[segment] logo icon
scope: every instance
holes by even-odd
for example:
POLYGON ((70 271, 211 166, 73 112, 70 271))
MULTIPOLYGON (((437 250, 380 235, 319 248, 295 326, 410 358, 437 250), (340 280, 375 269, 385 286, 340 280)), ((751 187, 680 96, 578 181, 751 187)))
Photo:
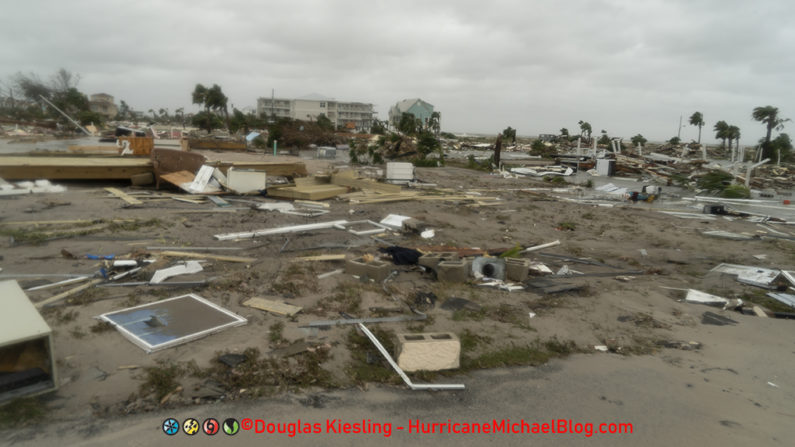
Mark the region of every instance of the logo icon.
POLYGON ((229 418, 224 421, 223 425, 223 429, 226 434, 231 436, 237 434, 240 428, 239 422, 233 418, 229 418))
POLYGON ((172 436, 178 433, 179 429, 179 423, 176 419, 172 418, 167 418, 163 423, 162 428, 165 434, 172 436))
POLYGON ((194 435, 198 432, 200 428, 199 423, 196 419, 192 418, 187 418, 183 423, 183 431, 188 435, 194 435))
POLYGON ((207 418, 204 422, 202 426, 204 433, 211 436, 217 434, 220 428, 220 425, 217 419, 211 418, 207 418))

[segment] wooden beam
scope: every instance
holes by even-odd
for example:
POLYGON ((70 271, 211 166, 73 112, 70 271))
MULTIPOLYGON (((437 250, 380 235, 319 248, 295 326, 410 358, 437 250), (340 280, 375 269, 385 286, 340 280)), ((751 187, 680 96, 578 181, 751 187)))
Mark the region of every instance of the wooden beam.
POLYGON ((116 188, 110 187, 106 187, 105 190, 113 195, 118 198, 122 199, 127 203, 131 205, 142 205, 143 203, 142 201, 135 198, 131 196, 116 188))
POLYGON ((51 304, 73 295, 78 293, 91 287, 103 281, 103 279, 94 279, 94 280, 66 291, 37 303, 35 303, 35 307, 39 309, 43 307, 51 304))
POLYGON ((188 258, 209 259, 228 262, 251 263, 257 261, 257 258, 243 257, 228 256, 200 253, 180 251, 165 251, 158 253, 162 256, 169 257, 183 257, 188 258))
POLYGON ((0 156, 0 177, 7 180, 44 179, 56 180, 109 179, 128 180, 134 175, 148 172, 152 172, 152 161, 146 158, 110 157, 77 157, 23 156, 0 156))
POLYGON ((321 255, 315 256, 299 257, 291 259, 290 262, 301 262, 324 261, 343 261, 347 258, 345 254, 332 254, 330 255, 321 255))

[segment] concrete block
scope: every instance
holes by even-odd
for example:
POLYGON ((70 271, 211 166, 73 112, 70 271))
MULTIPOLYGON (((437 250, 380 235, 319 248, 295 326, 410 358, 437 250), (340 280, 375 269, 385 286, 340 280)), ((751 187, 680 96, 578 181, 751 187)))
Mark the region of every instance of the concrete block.
POLYGON ((454 261, 458 260, 458 254, 455 252, 436 252, 432 253, 428 253, 421 256, 418 261, 419 265, 421 265, 432 269, 436 269, 437 265, 442 261, 454 261))
POLYGON ((408 372, 424 370, 433 371, 458 368, 460 364, 460 354, 461 350, 459 338, 453 333, 444 332, 440 333, 397 334, 398 341, 396 349, 397 362, 401 369, 408 372))
POLYGON ((438 280, 442 282, 465 282, 469 277, 469 263, 465 260, 457 260, 453 261, 442 261, 437 264, 436 271, 438 280))
POLYGON ((505 279, 506 271, 506 265, 505 260, 501 258, 485 257, 476 257, 472 263, 472 273, 476 278, 482 275, 485 277, 503 280, 505 279))
POLYGON ((388 263, 378 260, 373 260, 368 262, 361 258, 350 259, 346 260, 345 272, 348 274, 355 275, 361 277, 365 276, 378 282, 380 282, 387 278, 391 271, 391 267, 388 263))
POLYGON ((530 262, 528 259, 512 258, 506 258, 506 278, 511 281, 520 282, 524 281, 528 277, 530 262))

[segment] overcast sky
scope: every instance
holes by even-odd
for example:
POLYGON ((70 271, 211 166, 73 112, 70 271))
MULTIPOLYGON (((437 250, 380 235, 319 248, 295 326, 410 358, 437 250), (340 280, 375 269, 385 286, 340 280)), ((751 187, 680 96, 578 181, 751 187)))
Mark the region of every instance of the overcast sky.
MULTIPOLYGON (((707 125, 703 130, 707 142, 715 142, 712 127, 719 119, 741 127, 743 144, 754 144, 765 129, 749 117, 754 106, 775 105, 784 117, 795 117, 795 2, 788 0, 531 0, 507 1, 439 0, 435 1, 327 0, 302 1, 210 0, 65 1, 61 0, 6 1, 0 14, 0 80, 5 81, 16 72, 34 72, 46 78, 62 67, 81 75, 79 88, 86 93, 107 92, 138 110, 157 108, 196 110, 190 95, 196 83, 219 84, 236 108, 253 107, 260 96, 296 97, 317 93, 343 101, 373 102, 380 118, 385 120, 389 106, 400 99, 420 97, 441 111, 443 131, 496 133, 511 125, 522 135, 557 133, 562 126, 578 134, 578 120, 590 121, 596 135, 604 128, 612 136, 630 137, 639 133, 654 141, 676 136, 681 114, 684 125, 694 111, 702 111, 707 125)), ((697 129, 689 125, 681 130, 683 140, 696 139, 697 129)), ((795 135, 795 122, 784 129, 795 135)))

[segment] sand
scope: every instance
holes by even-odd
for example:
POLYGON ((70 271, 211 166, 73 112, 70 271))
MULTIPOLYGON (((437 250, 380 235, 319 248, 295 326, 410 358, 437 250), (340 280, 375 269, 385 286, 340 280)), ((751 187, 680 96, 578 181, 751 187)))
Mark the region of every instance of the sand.
MULTIPOLYGON (((259 258, 253 265, 208 261, 203 272, 180 280, 217 279, 209 287, 196 289, 95 288, 83 303, 68 303, 44 314, 54 331, 61 385, 58 392, 46 398, 47 420, 38 425, 0 431, 0 442, 24 445, 150 445, 166 438, 157 426, 167 417, 264 417, 276 422, 372 419, 399 425, 411 418, 429 422, 511 419, 634 423, 634 434, 610 437, 482 435, 472 441, 510 445, 590 444, 595 445, 659 445, 677 442, 686 445, 788 445, 793 433, 795 375, 790 367, 795 321, 755 317, 681 301, 683 292, 667 288, 692 288, 730 298, 759 294, 759 290, 708 271, 722 262, 793 270, 793 240, 730 241, 705 237, 700 231, 717 230, 758 234, 758 224, 741 220, 680 219, 656 212, 667 204, 621 204, 610 208, 554 200, 544 194, 517 191, 522 188, 550 186, 530 179, 508 179, 459 168, 418 169, 418 177, 443 187, 501 197, 505 205, 477 207, 445 202, 403 202, 365 206, 331 200, 331 214, 314 219, 246 209, 248 203, 232 201, 235 213, 182 213, 217 209, 211 204, 197 205, 170 200, 150 201, 143 208, 130 208, 101 189, 107 184, 67 183, 68 193, 2 198, 2 222, 76 219, 159 219, 161 224, 54 240, 41 245, 0 243, 2 273, 93 273, 99 263, 81 257, 86 253, 123 255, 148 246, 214 246, 245 249, 212 253, 259 258), (232 393, 224 403, 196 405, 191 393, 198 381, 183 378, 183 390, 161 407, 149 398, 131 398, 142 381, 142 369, 118 369, 123 365, 154 366, 159 361, 190 362, 206 368, 219 352, 240 352, 255 346, 263 353, 312 336, 300 326, 314 320, 339 318, 335 305, 323 300, 348 286, 361 290, 360 317, 371 316, 368 307, 398 307, 392 297, 410 301, 417 291, 433 291, 439 298, 462 297, 499 311, 482 318, 456 318, 438 305, 426 311, 433 321, 425 324, 387 323, 377 326, 388 331, 465 332, 491 337, 467 354, 474 356, 505 347, 553 340, 573 342, 581 353, 537 367, 505 368, 432 378, 440 382, 467 384, 462 392, 411 392, 398 382, 389 385, 345 383, 340 390, 311 388, 260 399, 232 393), (616 268, 571 263, 534 253, 527 256, 557 270, 564 266, 587 273, 642 271, 623 282, 612 276, 587 276, 572 280, 587 287, 584 292, 543 297, 533 292, 504 292, 467 285, 443 285, 407 267, 389 284, 390 295, 343 274, 317 280, 315 275, 342 267, 342 263, 322 262, 292 267, 289 258, 319 254, 377 254, 377 244, 336 230, 235 242, 215 242, 212 235, 341 219, 377 221, 394 212, 424 221, 437 231, 431 242, 415 236, 388 236, 400 246, 444 245, 490 249, 535 245, 560 239, 561 245, 544 252, 596 260, 616 268), (249 319, 249 324, 149 355, 114 331, 92 333, 95 315, 182 294, 190 291, 249 319), (240 304, 255 295, 305 307, 293 320, 267 314, 240 304), (734 319, 737 325, 713 326, 700 323, 706 310, 734 319), (700 342, 698 350, 666 349, 660 342, 700 342), (269 329, 277 322, 284 322, 283 341, 271 341, 269 329), (353 245, 353 249, 311 248, 334 243, 353 245), (606 344, 613 352, 601 353, 592 347, 606 344), (81 259, 66 259, 60 250, 67 250, 81 259)), ((322 365, 344 383, 350 355, 345 343, 349 327, 317 332, 318 341, 330 345, 330 359, 322 365)), ((381 442, 383 435, 312 435, 290 438, 268 438, 282 445, 340 445, 381 442)), ((470 435, 410 435, 397 432, 385 442, 448 445, 470 442, 470 435)), ((201 434, 189 439, 181 434, 172 440, 176 445, 217 442, 201 434)), ((233 439, 239 443, 261 442, 253 433, 240 433, 233 439)), ((54 290, 30 293, 35 301, 53 295, 54 290)), ((324 162, 311 161, 309 172, 324 168, 324 162)), ((778 226, 777 230, 792 233, 792 227, 778 226)), ((116 183, 127 192, 137 191, 116 183)))

